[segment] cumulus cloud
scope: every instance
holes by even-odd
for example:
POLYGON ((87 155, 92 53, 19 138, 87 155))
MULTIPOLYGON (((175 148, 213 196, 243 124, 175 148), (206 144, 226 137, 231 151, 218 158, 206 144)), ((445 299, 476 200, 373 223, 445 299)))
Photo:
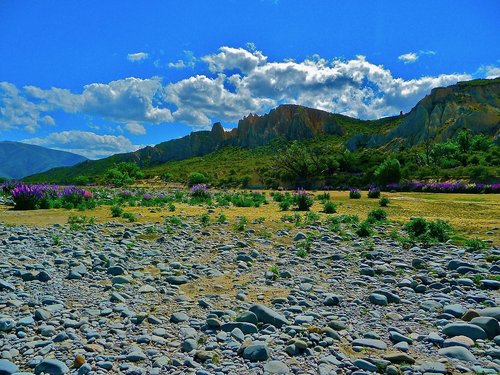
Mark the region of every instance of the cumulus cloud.
POLYGON ((399 56, 398 55, 398 59, 402 61, 406 64, 413 63, 417 61, 419 57, 416 52, 411 52, 409 53, 403 54, 399 56))
POLYGON ((417 52, 411 52, 398 56, 398 59, 404 62, 404 64, 409 64, 414 63, 423 55, 435 55, 436 53, 435 51, 429 50, 420 50, 417 52))
POLYGON ((125 125, 125 130, 126 130, 130 133, 136 135, 142 135, 146 134, 146 130, 142 124, 135 122, 130 122, 125 125))
POLYGON ((145 52, 138 52, 136 53, 132 53, 127 55, 127 59, 132 62, 135 62, 144 60, 148 58, 149 56, 149 54, 145 52))
POLYGON ((82 94, 75 94, 66 89, 53 88, 46 90, 31 86, 24 88, 27 94, 39 100, 50 108, 58 108, 71 113, 81 112, 92 115, 97 115, 112 121, 121 122, 138 121, 155 123, 168 122, 172 121, 170 109, 157 107, 153 105, 154 98, 162 92, 162 86, 160 78, 142 79, 130 77, 125 79, 113 81, 107 84, 99 83, 94 83, 84 86, 82 94))
POLYGON ((253 70, 259 65, 264 64, 268 59, 259 51, 255 50, 251 52, 242 48, 235 48, 224 46, 219 49, 219 53, 205 56, 200 59, 207 63, 211 72, 221 72, 232 69, 238 69, 245 73, 251 72, 253 70))
POLYGON ((486 66, 479 70, 485 71, 484 72, 485 78, 489 79, 493 79, 499 77, 500 77, 500 67, 498 67, 493 65, 489 65, 487 66, 486 66))
POLYGON ((170 68, 178 69, 189 68, 194 68, 196 64, 197 58, 195 57, 193 52, 188 50, 183 51, 185 57, 184 59, 180 59, 176 62, 171 62, 166 65, 170 68))
MULTIPOLYGON (((81 92, 74 92, 61 88, 44 89, 29 85, 21 89, 9 83, 0 83, 0 129, 22 128, 33 131, 40 127, 55 123, 50 112, 57 110, 102 118, 120 125, 131 134, 145 134, 144 124, 180 122, 197 129, 209 128, 214 121, 235 122, 249 113, 261 114, 280 104, 287 103, 299 104, 364 119, 372 119, 408 111, 434 87, 444 86, 472 78, 469 74, 446 74, 407 80, 393 76, 390 70, 381 65, 372 64, 364 55, 347 60, 329 60, 317 55, 298 61, 293 60, 271 61, 251 44, 248 49, 222 46, 217 53, 204 56, 200 60, 207 64, 208 74, 198 74, 164 85, 160 78, 141 79, 130 77, 106 83, 92 83, 83 87, 81 92)), ((493 75, 498 72, 495 67, 483 68, 483 75, 493 75)), ((413 54, 432 54, 432 51, 420 51, 413 54)))
POLYGON ((69 130, 71 131, 54 132, 43 138, 38 137, 34 138, 24 139, 22 142, 51 148, 76 153, 91 159, 97 159, 109 156, 118 153, 130 152, 135 151, 143 146, 139 145, 135 145, 127 138, 123 136, 101 135, 91 132, 75 130, 69 130))

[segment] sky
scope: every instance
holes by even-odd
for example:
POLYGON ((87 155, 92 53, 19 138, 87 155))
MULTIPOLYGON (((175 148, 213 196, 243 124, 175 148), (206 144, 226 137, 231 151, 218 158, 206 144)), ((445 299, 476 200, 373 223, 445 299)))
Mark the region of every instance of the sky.
POLYGON ((280 104, 293 103, 364 119, 373 119, 408 111, 433 88, 475 78, 492 78, 500 76, 500 0, 426 0, 413 1, 229 0, 138 1, 130 0, 52 0, 38 1, 0 0, 0 140, 19 141, 77 153, 92 159, 130 151, 186 135, 193 131, 208 130, 214 122, 221 122, 225 128, 237 127, 238 120, 251 113, 264 114, 280 104))

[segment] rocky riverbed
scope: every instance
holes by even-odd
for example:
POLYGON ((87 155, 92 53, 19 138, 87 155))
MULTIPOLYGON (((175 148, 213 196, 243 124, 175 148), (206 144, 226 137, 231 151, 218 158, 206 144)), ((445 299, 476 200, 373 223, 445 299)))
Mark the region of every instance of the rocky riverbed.
POLYGON ((110 223, 84 226, 79 230, 70 230, 68 226, 36 227, 0 225, 0 374, 109 374, 360 374, 376 372, 389 374, 500 373, 500 282, 494 279, 500 275, 499 248, 476 252, 449 244, 404 249, 386 236, 374 236, 369 248, 354 235, 349 242, 317 226, 288 232, 281 230, 269 236, 260 236, 252 230, 239 233, 226 224, 213 224, 208 229, 188 220, 171 234, 162 226, 110 223), (306 257, 297 257, 297 246, 311 230, 319 234, 306 257))

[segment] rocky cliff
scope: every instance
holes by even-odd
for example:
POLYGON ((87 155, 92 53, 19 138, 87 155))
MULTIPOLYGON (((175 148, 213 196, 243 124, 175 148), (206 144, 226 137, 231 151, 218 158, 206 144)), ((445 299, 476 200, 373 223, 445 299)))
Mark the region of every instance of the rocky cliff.
POLYGON ((462 129, 467 129, 474 133, 481 133, 493 136, 499 142, 500 116, 500 78, 492 80, 479 80, 463 82, 447 87, 434 89, 412 109, 401 124, 384 135, 356 135, 347 140, 348 148, 353 149, 360 147, 375 147, 390 143, 410 147, 424 142, 428 140, 440 142, 454 136, 462 129))

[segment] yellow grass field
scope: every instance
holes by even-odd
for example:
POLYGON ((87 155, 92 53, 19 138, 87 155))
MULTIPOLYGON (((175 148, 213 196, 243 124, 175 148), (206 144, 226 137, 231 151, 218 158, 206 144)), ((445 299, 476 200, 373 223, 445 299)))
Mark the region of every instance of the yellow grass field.
MULTIPOLYGON (((448 221, 455 230, 455 238, 480 238, 484 240, 489 240, 494 244, 500 244, 500 195, 496 194, 477 195, 473 194, 398 193, 384 193, 390 200, 389 206, 385 208, 389 219, 397 221, 406 222, 412 217, 420 216, 430 220, 439 219, 448 221)), ((89 217, 95 217, 97 223, 116 221, 127 223, 125 219, 112 218, 109 206, 102 206, 90 211, 79 212, 75 210, 53 209, 30 211, 15 211, 9 206, 0 206, 0 221, 10 225, 20 225, 49 226, 57 223, 62 224, 67 223, 69 215, 85 215, 89 217)), ((249 223, 258 218, 265 218, 265 225, 260 225, 261 229, 272 230, 282 228, 283 224, 280 219, 283 214, 288 213, 279 210, 278 206, 267 193, 269 204, 257 208, 253 207, 247 208, 232 207, 226 208, 215 208, 211 216, 214 220, 220 212, 225 214, 230 223, 236 222, 238 216, 247 216, 249 223)), ((199 215, 207 212, 207 207, 176 203, 176 212, 170 212, 164 209, 145 207, 126 207, 125 210, 136 215, 139 223, 162 223, 165 217, 170 215, 187 216, 199 215)), ((348 198, 348 192, 336 192, 330 192, 331 200, 338 204, 337 210, 338 214, 357 214, 363 221, 369 211, 378 207, 378 199, 369 199, 363 191, 362 198, 355 200, 348 198)), ((316 200, 311 210, 320 214, 322 220, 329 216, 321 212, 323 206, 316 200)))

